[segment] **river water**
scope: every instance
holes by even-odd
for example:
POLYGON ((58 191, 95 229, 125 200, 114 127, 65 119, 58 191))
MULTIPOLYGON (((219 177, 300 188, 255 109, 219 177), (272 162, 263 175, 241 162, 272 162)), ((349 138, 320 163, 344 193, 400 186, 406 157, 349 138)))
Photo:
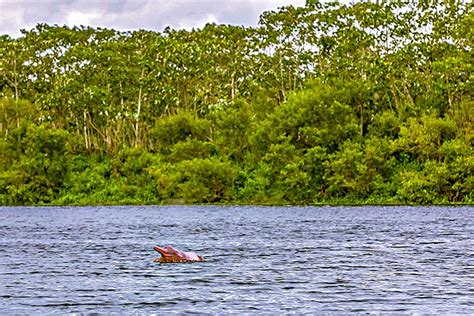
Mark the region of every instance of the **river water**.
POLYGON ((170 206, 166 207, 70 207, 0 208, 0 314, 89 313, 221 313, 332 313, 375 312, 445 314, 474 314, 474 207, 264 207, 170 206), (169 244, 185 251, 194 251, 204 256, 208 262, 177 264, 159 264, 152 261, 158 254, 151 248, 155 245, 169 244))

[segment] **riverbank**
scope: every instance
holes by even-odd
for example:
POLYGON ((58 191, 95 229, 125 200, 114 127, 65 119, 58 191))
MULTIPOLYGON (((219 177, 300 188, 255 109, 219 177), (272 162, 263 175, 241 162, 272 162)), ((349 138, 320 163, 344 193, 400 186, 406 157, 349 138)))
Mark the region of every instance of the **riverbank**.
POLYGON ((313 3, 308 1, 307 6, 295 8, 290 6, 263 13, 258 28, 211 24, 193 31, 167 29, 162 33, 143 30, 132 32, 81 27, 72 28, 40 24, 18 38, 1 37, 3 82, 0 93, 0 205, 29 205, 174 204, 228 203, 309 205, 316 204, 470 204, 474 202, 474 112, 471 40, 472 4, 465 2, 434 4, 414 4, 399 2, 313 3))

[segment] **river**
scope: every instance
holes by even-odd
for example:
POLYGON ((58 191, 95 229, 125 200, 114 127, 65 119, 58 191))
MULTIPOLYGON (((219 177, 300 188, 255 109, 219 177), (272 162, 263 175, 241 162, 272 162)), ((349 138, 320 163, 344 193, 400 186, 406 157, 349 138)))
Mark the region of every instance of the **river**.
POLYGON ((112 207, 0 207, 0 314, 89 313, 208 313, 212 314, 233 313, 267 314, 284 313, 383 313, 474 314, 474 207, 296 207, 218 206, 112 207), (185 251, 194 251, 208 259, 203 263, 159 264, 152 261, 158 255, 152 246, 168 244, 185 251))

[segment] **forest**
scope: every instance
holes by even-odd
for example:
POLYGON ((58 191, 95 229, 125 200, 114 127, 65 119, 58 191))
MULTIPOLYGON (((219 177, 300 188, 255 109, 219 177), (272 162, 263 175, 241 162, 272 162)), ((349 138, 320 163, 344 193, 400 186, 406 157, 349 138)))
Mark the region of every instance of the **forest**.
POLYGON ((308 1, 304 7, 287 6, 262 13, 258 25, 254 27, 208 24, 204 28, 189 30, 165 29, 161 32, 142 30, 128 32, 84 26, 73 27, 39 24, 16 39, 4 34, 0 38, 0 205, 200 204, 205 203, 274 205, 367 204, 472 204, 474 200, 474 150, 473 54, 474 24, 473 3, 469 1, 384 1, 351 3, 308 1))

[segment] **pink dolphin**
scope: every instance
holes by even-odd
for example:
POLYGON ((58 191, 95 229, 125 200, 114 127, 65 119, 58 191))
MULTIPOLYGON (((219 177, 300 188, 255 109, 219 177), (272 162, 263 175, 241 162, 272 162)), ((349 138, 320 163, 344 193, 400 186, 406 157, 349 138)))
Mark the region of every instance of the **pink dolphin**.
POLYGON ((190 262, 197 262, 204 261, 203 257, 198 255, 193 252, 184 252, 169 246, 160 247, 155 245, 154 250, 160 253, 162 257, 154 259, 154 262, 167 263, 190 262))

